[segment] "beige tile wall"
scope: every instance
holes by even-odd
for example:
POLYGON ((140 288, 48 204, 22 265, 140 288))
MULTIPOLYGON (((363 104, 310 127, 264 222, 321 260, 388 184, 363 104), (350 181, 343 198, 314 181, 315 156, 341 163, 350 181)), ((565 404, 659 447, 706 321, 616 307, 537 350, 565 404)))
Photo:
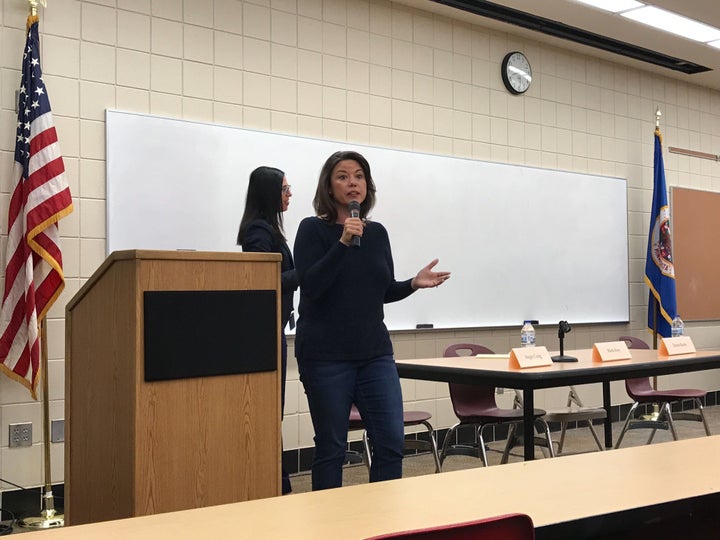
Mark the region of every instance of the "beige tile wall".
MULTIPOLYGON (((629 332, 644 337, 647 290, 642 280, 652 183, 652 136, 655 108, 660 105, 666 144, 715 153, 720 150, 720 93, 672 79, 561 49, 380 0, 52 0, 41 14, 42 60, 76 211, 61 222, 67 288, 51 312, 48 324, 51 418, 63 418, 64 361, 64 305, 105 258, 105 160, 104 110, 109 108, 426 152, 623 177, 628 181, 631 324, 578 327, 568 336, 567 347, 587 347, 629 332), (502 85, 498 68, 505 53, 517 48, 532 60, 535 78, 525 97, 510 96, 502 85)), ((42 483, 41 408, 19 384, 0 378, 0 476, 30 487, 42 483), (34 421, 34 445, 28 449, 8 449, 8 423, 27 420, 34 421)), ((17 87, 27 8, 23 1, 3 0, 0 25, 0 213, 7 216, 14 138, 14 91, 17 87)), ((453 341, 477 341, 503 352, 518 342, 519 328, 397 333, 393 337, 398 358, 437 356, 453 341)), ((295 362, 291 359, 283 435, 286 449, 312 446, 312 429, 295 362)), ((666 174, 669 185, 720 191, 719 164, 666 153, 666 174)), ((444 384, 402 381, 407 407, 431 410, 437 428, 454 423, 444 384)), ((720 348, 720 329, 717 324, 695 324, 687 329, 699 348, 720 348)), ((720 389, 720 374, 713 372, 673 377, 673 382, 720 389)), ((53 444, 53 481, 63 481, 63 444, 53 444)), ((560 390, 541 393, 538 406, 558 404, 565 398, 560 390)), ((538 344, 556 344, 554 328, 538 328, 538 344)), ((583 388, 585 401, 600 403, 600 388, 583 388)), ((621 384, 614 384, 614 401, 627 400, 621 384)))

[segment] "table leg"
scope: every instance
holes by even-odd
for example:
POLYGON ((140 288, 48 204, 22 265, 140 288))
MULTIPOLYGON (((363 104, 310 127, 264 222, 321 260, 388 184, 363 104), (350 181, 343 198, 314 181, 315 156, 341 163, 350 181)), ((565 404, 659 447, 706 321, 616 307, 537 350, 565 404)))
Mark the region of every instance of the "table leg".
POLYGON ((525 389, 523 392, 523 422, 524 432, 523 436, 524 448, 524 460, 529 461, 534 459, 534 441, 535 437, 534 426, 534 393, 533 389, 525 389))
POLYGON ((613 449, 612 427, 610 381, 602 382, 603 394, 603 405, 606 411, 606 417, 604 423, 605 445, 606 449, 613 449))

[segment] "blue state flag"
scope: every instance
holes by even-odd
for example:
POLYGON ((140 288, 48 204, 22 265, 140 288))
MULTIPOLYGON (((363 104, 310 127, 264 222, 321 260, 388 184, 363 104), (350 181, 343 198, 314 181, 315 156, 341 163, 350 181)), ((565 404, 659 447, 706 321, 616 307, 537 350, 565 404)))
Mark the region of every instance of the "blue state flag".
POLYGON ((671 321, 677 314, 676 287, 675 275, 672 252, 672 244, 670 218, 662 152, 662 137, 657 127, 654 136, 654 187, 649 232, 645 273, 645 281, 649 288, 648 321, 648 328, 652 331, 657 320, 657 334, 664 337, 671 337, 671 321))

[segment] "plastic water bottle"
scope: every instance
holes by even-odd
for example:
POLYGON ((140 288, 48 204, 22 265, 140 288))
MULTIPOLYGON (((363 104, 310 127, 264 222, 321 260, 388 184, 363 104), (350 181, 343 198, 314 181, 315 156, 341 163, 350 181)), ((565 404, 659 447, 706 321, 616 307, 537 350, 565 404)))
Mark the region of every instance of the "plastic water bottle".
POLYGON ((525 320, 523 326, 521 330, 521 347, 535 347, 535 331, 532 325, 530 320, 525 320))
POLYGON ((676 315, 672 322, 671 333, 671 337, 678 337, 684 335, 684 323, 680 317, 676 315))

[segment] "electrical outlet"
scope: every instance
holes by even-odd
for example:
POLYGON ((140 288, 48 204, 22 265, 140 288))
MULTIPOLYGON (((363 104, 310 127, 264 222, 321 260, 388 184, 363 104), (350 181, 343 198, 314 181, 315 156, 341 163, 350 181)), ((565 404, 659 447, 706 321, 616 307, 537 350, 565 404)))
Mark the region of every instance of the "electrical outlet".
POLYGON ((54 420, 51 420, 51 443, 57 443, 64 442, 64 419, 58 419, 54 420))
POLYGON ((15 447, 32 446, 32 422, 19 423, 9 424, 9 447, 15 447))

